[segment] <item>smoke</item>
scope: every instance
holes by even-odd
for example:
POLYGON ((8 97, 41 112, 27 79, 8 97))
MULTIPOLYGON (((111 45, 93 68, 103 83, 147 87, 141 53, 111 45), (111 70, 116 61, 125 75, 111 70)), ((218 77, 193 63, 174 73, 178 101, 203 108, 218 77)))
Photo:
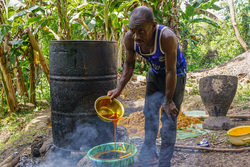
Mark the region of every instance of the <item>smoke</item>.
POLYGON ((88 123, 83 123, 85 124, 78 124, 75 131, 66 135, 67 140, 71 141, 70 146, 67 147, 67 149, 70 149, 72 148, 79 149, 79 147, 81 151, 90 149, 90 147, 94 145, 93 141, 95 141, 98 137, 99 134, 97 128, 94 126, 88 123))
POLYGON ((68 151, 64 150, 58 150, 60 149, 51 148, 56 150, 51 150, 51 152, 49 152, 44 161, 42 161, 38 167, 72 167, 77 166, 77 164, 81 158, 83 158, 86 154, 86 152, 78 153, 68 151))
POLYGON ((80 121, 75 123, 76 127, 76 128, 73 132, 66 134, 62 140, 63 141, 64 141, 69 145, 67 145, 63 148, 58 148, 57 146, 53 145, 51 149, 47 152, 45 159, 41 161, 40 165, 36 165, 36 167, 72 167, 77 166, 77 163, 85 156, 86 156, 88 150, 93 147, 92 143, 98 138, 99 134, 97 127, 95 125, 88 123, 83 123, 83 125, 80 121))
MULTIPOLYGON (((77 167, 75 166, 84 167, 91 167, 91 162, 86 155, 88 150, 97 145, 105 143, 114 141, 114 136, 113 132, 114 128, 112 122, 110 127, 110 123, 104 123, 99 118, 95 121, 100 120, 100 122, 88 123, 80 124, 80 122, 77 122, 75 131, 66 135, 65 136, 65 141, 72 141, 68 146, 63 148, 59 148, 53 145, 51 149, 47 153, 45 159, 39 164, 34 167, 77 167), (78 150, 72 150, 72 148, 78 148, 78 150), (106 135, 106 141, 105 138, 105 133, 106 135), (102 141, 102 143, 99 142, 102 141)), ((129 142, 128 134, 125 127, 121 126, 117 126, 117 141, 129 142)))

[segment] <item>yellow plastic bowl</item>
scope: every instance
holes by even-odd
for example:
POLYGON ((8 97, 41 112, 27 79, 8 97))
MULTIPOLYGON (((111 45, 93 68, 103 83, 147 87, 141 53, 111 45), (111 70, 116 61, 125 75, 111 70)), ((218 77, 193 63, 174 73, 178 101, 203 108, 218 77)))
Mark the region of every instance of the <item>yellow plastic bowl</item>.
POLYGON ((113 121, 114 119, 115 121, 114 117, 115 115, 118 119, 122 117, 124 113, 124 108, 121 102, 116 99, 114 99, 111 101, 109 96, 100 96, 95 102, 94 106, 98 116, 104 121, 109 122, 113 121))
POLYGON ((250 126, 237 126, 239 127, 235 127, 227 131, 227 134, 229 137, 230 142, 235 145, 244 145, 248 143, 250 143, 250 126))

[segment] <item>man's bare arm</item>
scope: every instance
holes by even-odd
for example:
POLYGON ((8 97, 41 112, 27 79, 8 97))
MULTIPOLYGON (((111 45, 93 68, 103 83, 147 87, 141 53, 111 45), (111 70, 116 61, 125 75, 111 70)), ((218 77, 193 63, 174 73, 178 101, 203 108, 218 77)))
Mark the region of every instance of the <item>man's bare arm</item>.
POLYGON ((177 44, 175 35, 171 30, 167 29, 166 28, 163 32, 161 40, 161 45, 165 55, 165 60, 166 80, 166 84, 165 97, 165 101, 163 105, 163 112, 164 110, 167 114, 169 118, 169 119, 173 121, 171 114, 176 116, 177 112, 178 114, 178 109, 177 109, 175 104, 173 100, 173 98, 175 90, 177 77, 176 72, 177 51, 177 44))
POLYGON ((119 96, 121 93, 123 89, 130 79, 132 77, 135 65, 135 56, 134 45, 134 41, 132 37, 132 32, 130 31, 128 31, 125 36, 124 42, 126 49, 126 57, 123 68, 122 74, 119 82, 116 89, 110 91, 109 90, 108 95, 111 96, 111 100, 112 99, 119 96))
POLYGON ((165 55, 166 77, 166 91, 165 93, 167 102, 168 101, 173 99, 173 97, 176 85, 176 78, 177 80, 176 74, 176 70, 177 52, 177 44, 175 35, 171 30, 167 29, 165 29, 162 35, 161 45, 165 55))

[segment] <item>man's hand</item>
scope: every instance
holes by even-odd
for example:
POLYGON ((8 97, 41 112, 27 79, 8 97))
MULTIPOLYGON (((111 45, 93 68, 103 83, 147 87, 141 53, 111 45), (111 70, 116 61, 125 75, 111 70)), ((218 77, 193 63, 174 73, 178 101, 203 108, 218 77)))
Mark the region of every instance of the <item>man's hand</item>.
POLYGON ((178 112, 178 108, 177 110, 175 103, 171 100, 172 101, 168 101, 163 103, 161 108, 162 112, 166 112, 167 115, 169 119, 173 122, 174 122, 171 116, 172 115, 176 116, 178 112))
POLYGON ((108 91, 107 96, 110 96, 111 97, 111 101, 112 100, 117 97, 120 96, 121 92, 121 90, 120 90, 118 88, 108 91))

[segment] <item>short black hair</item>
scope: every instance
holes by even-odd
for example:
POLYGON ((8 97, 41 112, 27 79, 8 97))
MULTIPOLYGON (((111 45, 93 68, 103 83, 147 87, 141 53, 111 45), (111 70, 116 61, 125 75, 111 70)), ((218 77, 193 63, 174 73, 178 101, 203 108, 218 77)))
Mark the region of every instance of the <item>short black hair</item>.
POLYGON ((134 22, 139 19, 140 21, 138 22, 143 22, 154 23, 155 21, 154 14, 153 12, 149 7, 145 6, 138 6, 140 7, 136 7, 132 12, 129 18, 129 27, 132 28, 130 27, 134 27, 137 25, 134 22))

